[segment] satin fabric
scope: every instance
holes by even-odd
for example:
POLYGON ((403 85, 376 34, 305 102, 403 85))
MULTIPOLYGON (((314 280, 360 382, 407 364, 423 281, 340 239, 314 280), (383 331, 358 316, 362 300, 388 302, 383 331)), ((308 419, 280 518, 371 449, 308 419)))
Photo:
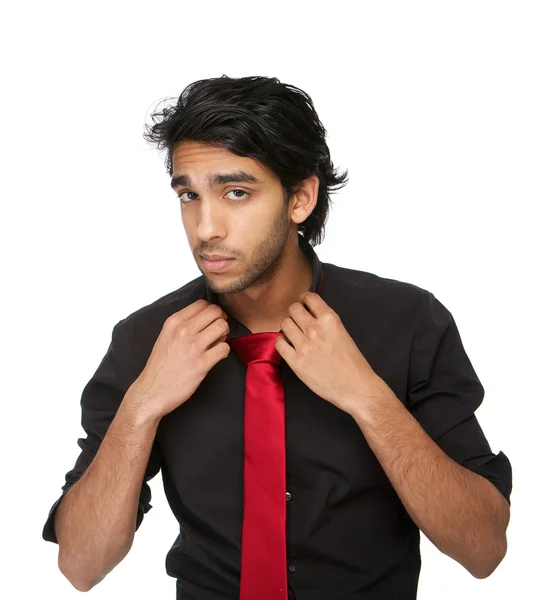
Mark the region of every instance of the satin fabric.
POLYGON ((244 505, 242 529, 240 600, 287 600, 286 509, 286 462, 284 389, 279 367, 282 358, 275 348, 275 340, 282 332, 262 332, 254 334, 240 336, 228 340, 231 347, 247 367, 245 399, 244 434, 244 505))

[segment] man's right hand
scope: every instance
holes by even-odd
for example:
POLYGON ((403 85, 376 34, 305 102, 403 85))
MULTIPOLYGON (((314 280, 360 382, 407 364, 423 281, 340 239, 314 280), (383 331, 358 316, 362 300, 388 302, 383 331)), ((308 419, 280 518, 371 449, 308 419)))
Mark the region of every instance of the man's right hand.
POLYGON ((164 323, 144 369, 127 392, 131 403, 148 416, 159 419, 179 406, 192 396, 210 369, 217 363, 228 356, 230 347, 226 340, 229 330, 226 314, 219 305, 200 299, 168 317, 164 323))

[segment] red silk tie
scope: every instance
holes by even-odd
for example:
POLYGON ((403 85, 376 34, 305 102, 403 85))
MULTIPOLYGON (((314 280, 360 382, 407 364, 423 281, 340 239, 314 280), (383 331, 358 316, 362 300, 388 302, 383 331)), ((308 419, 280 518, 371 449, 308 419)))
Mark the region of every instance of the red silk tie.
POLYGON ((244 500, 241 555, 241 575, 239 600, 288 600, 286 564, 286 463, 284 389, 279 367, 282 358, 275 348, 275 340, 282 332, 261 332, 228 339, 229 343, 240 359, 247 366, 246 381, 244 429, 244 500))

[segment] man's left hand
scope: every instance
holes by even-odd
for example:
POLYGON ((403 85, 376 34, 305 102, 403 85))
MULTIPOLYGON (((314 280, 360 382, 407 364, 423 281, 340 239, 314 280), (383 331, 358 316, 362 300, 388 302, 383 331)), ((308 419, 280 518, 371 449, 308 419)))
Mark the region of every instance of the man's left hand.
POLYGON ((289 306, 289 315, 280 323, 283 334, 276 339, 275 347, 293 371, 314 393, 350 414, 359 407, 364 398, 373 399, 379 396, 388 386, 373 370, 343 325, 339 316, 317 293, 305 292, 299 296, 299 300, 289 306))

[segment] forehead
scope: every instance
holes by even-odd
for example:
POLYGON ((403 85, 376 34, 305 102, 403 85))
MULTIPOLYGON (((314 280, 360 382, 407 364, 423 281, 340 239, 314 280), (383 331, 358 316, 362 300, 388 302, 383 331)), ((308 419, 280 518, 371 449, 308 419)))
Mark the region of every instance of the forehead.
POLYGON ((172 166, 173 176, 183 173, 205 173, 222 168, 240 169, 254 174, 260 180, 274 178, 273 174, 263 165, 254 159, 247 157, 239 156, 226 148, 216 147, 193 141, 184 141, 176 145, 172 153, 172 166))

